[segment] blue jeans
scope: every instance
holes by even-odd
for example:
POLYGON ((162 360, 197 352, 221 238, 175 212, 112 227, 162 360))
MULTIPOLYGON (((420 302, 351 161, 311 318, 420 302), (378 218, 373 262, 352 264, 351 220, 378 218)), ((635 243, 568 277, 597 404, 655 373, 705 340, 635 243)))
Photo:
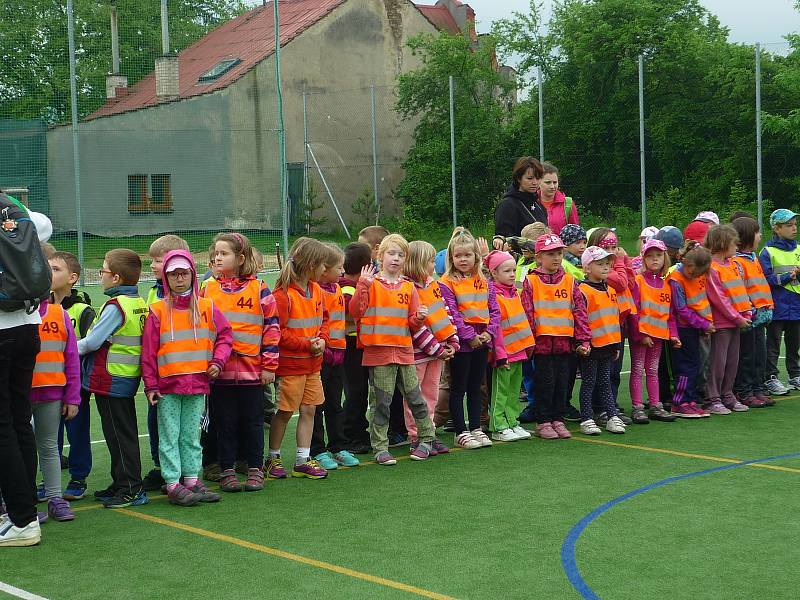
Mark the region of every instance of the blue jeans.
POLYGON ((64 430, 65 428, 70 446, 69 451, 69 470, 71 479, 82 481, 86 479, 92 470, 92 457, 90 435, 90 406, 89 402, 91 393, 81 388, 81 402, 78 412, 74 418, 68 421, 61 417, 61 426, 58 433, 58 445, 60 454, 63 454, 64 438, 64 430))
POLYGON ((525 410, 532 410, 535 405, 534 388, 534 358, 531 356, 531 360, 523 361, 522 365, 523 369, 523 383, 527 396, 527 405, 525 410))

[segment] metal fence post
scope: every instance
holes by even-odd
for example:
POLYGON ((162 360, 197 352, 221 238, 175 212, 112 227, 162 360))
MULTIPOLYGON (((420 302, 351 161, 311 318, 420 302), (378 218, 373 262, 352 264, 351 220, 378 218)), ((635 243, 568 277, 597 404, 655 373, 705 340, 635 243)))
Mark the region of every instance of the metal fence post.
POLYGON ((645 135, 644 112, 644 59, 641 53, 638 58, 639 104, 639 130, 640 152, 641 215, 642 228, 646 227, 647 218, 646 209, 646 185, 645 162, 645 135))
MULTIPOLYGON (((80 158, 79 147, 78 122, 77 92, 74 27, 74 13, 73 0, 67 0, 68 49, 69 57, 70 85, 71 121, 72 129, 73 158, 74 178, 76 220, 78 259, 80 264, 85 264, 84 259, 83 226, 81 204, 80 158)), ((81 276, 81 285, 85 285, 85 276, 83 270, 81 276)))
POLYGON ((761 137, 762 133, 761 124, 761 50, 760 43, 755 43, 755 74, 756 96, 755 100, 756 120, 756 166, 757 188, 757 202, 758 222, 760 226, 763 226, 763 188, 762 165, 762 141, 761 137))
POLYGON ((380 205, 378 181, 378 157, 377 134, 376 111, 376 93, 375 86, 371 85, 371 112, 372 134, 372 149, 373 171, 373 179, 376 215, 376 225, 378 224, 378 220, 380 213, 380 205))
MULTIPOLYGON (((308 146, 309 142, 308 129, 308 117, 307 100, 308 94, 304 89, 303 96, 303 115, 304 137, 304 153, 303 176, 303 199, 304 205, 308 206, 308 180, 309 182, 308 173, 308 146)), ((310 233, 308 229, 306 233, 310 233)))
POLYGON ((455 112, 454 89, 454 79, 451 75, 449 78, 449 99, 450 121, 450 134, 451 156, 451 177, 452 199, 453 225, 454 229, 457 225, 457 202, 456 179, 456 163, 455 140, 455 112))
POLYGON ((281 51, 279 17, 279 2, 273 1, 274 11, 273 10, 274 25, 275 49, 275 70, 277 97, 277 104, 279 123, 279 148, 282 221, 282 231, 284 251, 284 255, 288 257, 289 248, 288 197, 288 184, 286 170, 286 147, 281 68, 281 51))
POLYGON ((539 120, 539 155, 540 161, 544 161, 544 129, 543 106, 542 70, 540 65, 537 68, 537 82, 538 94, 539 112, 538 116, 539 120))

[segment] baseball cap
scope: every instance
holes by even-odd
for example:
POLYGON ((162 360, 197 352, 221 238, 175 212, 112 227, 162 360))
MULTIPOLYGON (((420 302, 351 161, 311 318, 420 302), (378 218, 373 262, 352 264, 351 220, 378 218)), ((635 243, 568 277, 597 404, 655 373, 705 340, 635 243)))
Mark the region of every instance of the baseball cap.
POLYGON ((656 236, 659 231, 657 227, 649 226, 644 228, 641 232, 639 237, 648 240, 656 236))
POLYGON ((641 255, 644 256, 649 250, 653 249, 657 249, 666 252, 667 247, 663 241, 656 239, 651 239, 646 241, 642 248, 642 252, 641 255))
POLYGON ((697 241, 702 244, 704 242, 706 234, 712 223, 699 220, 695 220, 687 225, 683 232, 684 239, 697 241))
POLYGON ((444 249, 439 251, 436 255, 435 260, 435 272, 440 276, 444 274, 446 270, 446 256, 448 250, 444 249))
POLYGON ((583 253, 581 257, 581 263, 584 269, 591 263, 613 255, 611 253, 597 246, 589 246, 583 253))
POLYGON ((663 242, 666 247, 674 249, 680 249, 683 244, 683 235, 677 227, 671 226, 664 226, 659 231, 655 238, 655 239, 663 242))
POLYGON ((770 216, 770 226, 772 227, 778 224, 783 224, 800 215, 788 209, 782 208, 783 209, 778 209, 772 212, 770 216))
POLYGON ((712 211, 702 211, 695 217, 694 221, 702 221, 719 225, 720 221, 718 215, 712 211))
POLYGON ((178 269, 184 269, 192 271, 194 270, 192 263, 185 257, 181 256, 176 256, 170 259, 164 270, 166 272, 170 272, 174 271, 178 269))
POLYGON ((551 233, 552 234, 545 234, 537 238, 535 245, 535 252, 537 253, 545 251, 555 250, 565 248, 565 245, 561 239, 556 235, 551 233))
POLYGON ((29 211, 29 216, 35 227, 38 239, 43 243, 49 240, 53 232, 52 224, 49 218, 44 214, 32 211, 29 211))

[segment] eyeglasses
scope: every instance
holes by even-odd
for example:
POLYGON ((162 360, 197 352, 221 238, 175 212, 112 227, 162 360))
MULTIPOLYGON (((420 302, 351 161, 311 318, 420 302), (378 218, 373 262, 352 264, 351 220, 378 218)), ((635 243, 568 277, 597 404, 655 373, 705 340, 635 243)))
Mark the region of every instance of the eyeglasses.
POLYGON ((99 272, 102 276, 102 274, 107 274, 112 275, 113 273, 112 271, 108 270, 100 269, 99 272))
POLYGON ((167 276, 173 278, 179 279, 184 278, 190 278, 192 274, 189 272, 185 272, 169 271, 171 272, 167 272, 167 276))

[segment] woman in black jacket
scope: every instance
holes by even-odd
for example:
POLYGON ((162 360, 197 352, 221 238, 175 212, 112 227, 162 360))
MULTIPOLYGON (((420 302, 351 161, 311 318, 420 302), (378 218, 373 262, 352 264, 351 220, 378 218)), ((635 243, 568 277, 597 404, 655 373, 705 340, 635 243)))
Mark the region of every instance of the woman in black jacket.
POLYGON ((513 180, 495 211, 495 236, 519 236, 523 228, 527 225, 537 221, 547 224, 547 210, 538 202, 537 195, 539 181, 543 176, 543 169, 539 160, 528 155, 517 160, 513 169, 513 180))

